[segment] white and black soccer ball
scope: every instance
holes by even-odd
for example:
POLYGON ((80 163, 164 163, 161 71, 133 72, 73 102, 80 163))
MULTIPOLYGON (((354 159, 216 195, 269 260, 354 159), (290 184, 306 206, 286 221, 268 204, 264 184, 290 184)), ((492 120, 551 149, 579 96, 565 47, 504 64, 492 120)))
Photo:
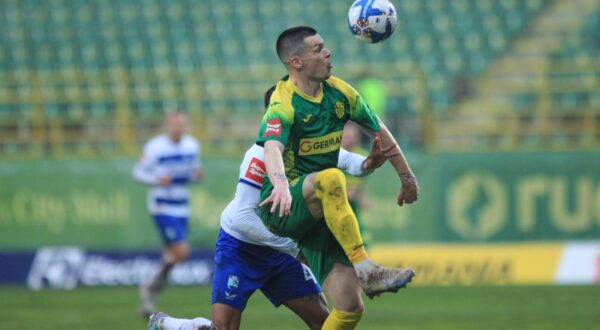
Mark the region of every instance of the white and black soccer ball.
POLYGON ((356 0, 351 6, 348 12, 347 18, 349 27, 352 34, 361 40, 370 43, 377 43, 387 39, 391 36, 395 29, 397 24, 397 15, 394 6, 388 0, 356 0))

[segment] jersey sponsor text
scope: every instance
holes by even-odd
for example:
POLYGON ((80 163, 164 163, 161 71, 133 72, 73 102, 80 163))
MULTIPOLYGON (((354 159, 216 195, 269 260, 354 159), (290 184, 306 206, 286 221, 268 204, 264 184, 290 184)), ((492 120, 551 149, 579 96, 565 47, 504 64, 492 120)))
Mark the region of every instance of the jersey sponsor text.
POLYGON ((305 138, 300 140, 299 149, 299 155, 303 156, 308 155, 322 154, 337 150, 340 148, 342 137, 342 131, 338 131, 323 136, 310 138, 305 138))

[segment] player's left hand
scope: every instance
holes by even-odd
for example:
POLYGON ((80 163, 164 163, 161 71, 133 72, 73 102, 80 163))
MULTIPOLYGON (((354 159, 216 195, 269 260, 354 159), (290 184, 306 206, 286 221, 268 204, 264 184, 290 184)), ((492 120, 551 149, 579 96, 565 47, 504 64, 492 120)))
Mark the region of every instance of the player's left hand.
POLYGON ((415 202, 418 198, 419 192, 419 186, 416 178, 414 174, 410 171, 401 174, 402 187, 397 197, 397 202, 399 206, 403 206, 405 203, 408 204, 415 202))
POLYGON ((264 205, 271 204, 270 213, 274 213, 279 206, 279 217, 287 216, 291 214, 291 207, 292 197, 286 180, 284 184, 275 184, 273 189, 270 195, 258 205, 262 208, 264 205))
POLYGON ((194 167, 193 173, 194 179, 198 181, 201 181, 203 179, 204 173, 203 169, 199 167, 195 168, 194 167))
POLYGON ((369 154, 363 163, 364 170, 371 171, 382 166, 387 159, 400 155, 400 150, 394 150, 397 145, 394 144, 384 149, 382 146, 381 141, 379 134, 377 134, 374 139, 372 147, 369 154))

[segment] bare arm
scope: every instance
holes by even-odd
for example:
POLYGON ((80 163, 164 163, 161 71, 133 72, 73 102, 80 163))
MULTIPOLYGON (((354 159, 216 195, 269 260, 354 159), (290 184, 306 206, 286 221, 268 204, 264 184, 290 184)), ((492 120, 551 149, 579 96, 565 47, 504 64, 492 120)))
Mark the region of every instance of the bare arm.
MULTIPOLYGON (((380 129, 379 135, 381 140, 382 147, 387 150, 388 148, 392 147, 390 153, 394 153, 394 156, 389 158, 390 162, 399 176, 402 183, 402 187, 397 197, 397 203, 401 206, 405 203, 409 204, 417 200, 419 192, 419 187, 416 178, 409 165, 407 160, 400 147, 391 133, 382 121, 378 118, 380 129)), ((362 128, 366 133, 374 139, 378 133, 362 128)))
POLYGON ((284 150, 284 146, 281 142, 273 140, 265 141, 264 148, 264 160, 267 173, 269 179, 273 185, 273 189, 269 197, 260 203, 259 207, 271 203, 271 207, 270 212, 273 213, 279 205, 279 217, 290 215, 291 203, 292 198, 289 189, 288 181, 285 173, 283 159, 282 155, 284 150))
POLYGON ((337 167, 342 170, 351 175, 360 177, 365 176, 373 172, 377 168, 383 165, 387 159, 395 156, 398 154, 392 150, 395 146, 393 145, 386 149, 382 149, 380 140, 378 136, 376 136, 369 154, 367 157, 348 151, 342 148, 340 148, 337 167))

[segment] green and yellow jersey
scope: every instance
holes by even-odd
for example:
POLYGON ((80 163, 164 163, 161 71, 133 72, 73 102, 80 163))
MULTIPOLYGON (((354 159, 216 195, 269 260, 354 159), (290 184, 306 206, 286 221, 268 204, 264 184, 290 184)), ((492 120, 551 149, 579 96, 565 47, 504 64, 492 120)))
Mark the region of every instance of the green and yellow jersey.
MULTIPOLYGON (((270 140, 280 141, 285 146, 283 157, 286 175, 290 182, 303 175, 323 170, 336 167, 340 148, 344 124, 349 120, 378 133, 380 128, 376 117, 371 111, 357 91, 344 81, 334 76, 323 82, 322 93, 317 97, 312 97, 303 93, 287 76, 278 82, 270 100, 270 104, 262 120, 258 139, 258 143, 270 140)), ((263 185, 263 191, 272 189, 267 176, 263 185)))

